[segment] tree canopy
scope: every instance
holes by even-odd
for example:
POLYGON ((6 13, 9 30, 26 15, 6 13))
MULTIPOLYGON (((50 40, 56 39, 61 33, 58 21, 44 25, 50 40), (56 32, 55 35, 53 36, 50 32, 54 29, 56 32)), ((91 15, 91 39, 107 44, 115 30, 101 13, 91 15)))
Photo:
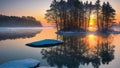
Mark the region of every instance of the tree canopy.
POLYGON ((101 6, 100 1, 101 0, 97 0, 94 5, 91 1, 89 3, 88 1, 84 2, 80 0, 58 0, 60 1, 56 0, 53 0, 50 6, 50 9, 48 9, 46 15, 45 13, 46 17, 45 18, 49 21, 47 22, 51 22, 55 23, 58 30, 67 31, 87 31, 87 28, 92 25, 90 25, 91 15, 94 15, 95 16, 94 23, 95 25, 93 26, 97 26, 98 30, 99 31, 103 31, 101 32, 107 31, 112 29, 109 27, 111 27, 113 22, 115 18, 115 9, 113 8, 112 7, 109 3, 109 2, 104 3, 106 2, 104 2, 101 6))

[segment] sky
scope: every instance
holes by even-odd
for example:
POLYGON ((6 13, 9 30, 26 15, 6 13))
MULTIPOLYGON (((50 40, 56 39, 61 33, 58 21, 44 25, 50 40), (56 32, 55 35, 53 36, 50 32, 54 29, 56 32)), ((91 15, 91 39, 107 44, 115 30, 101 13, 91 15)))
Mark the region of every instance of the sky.
MULTIPOLYGON (((41 21, 44 26, 49 26, 49 25, 45 19, 44 18, 44 13, 45 15, 47 8, 48 10, 50 5, 53 0, 0 0, 0 14, 11 16, 32 16, 36 18, 37 20, 41 21)), ((117 12, 115 13, 117 13, 116 17, 117 21, 116 19, 117 22, 120 21, 120 0, 106 0, 101 0, 101 5, 103 1, 107 2, 107 1, 111 2, 110 3, 117 12)), ((88 1, 92 1, 94 4, 96 0, 89 0, 88 1)), ((87 0, 81 0, 83 1, 87 1, 87 0)))

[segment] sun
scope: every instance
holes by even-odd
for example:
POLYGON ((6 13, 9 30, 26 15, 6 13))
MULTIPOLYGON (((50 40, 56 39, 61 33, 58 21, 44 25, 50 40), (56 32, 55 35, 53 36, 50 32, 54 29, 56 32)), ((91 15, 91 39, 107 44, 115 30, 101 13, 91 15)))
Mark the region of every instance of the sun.
POLYGON ((94 14, 93 13, 90 17, 89 25, 88 30, 91 31, 96 31, 97 30, 95 22, 95 18, 96 18, 94 14))
POLYGON ((96 16, 92 14, 90 17, 89 27, 90 26, 94 26, 95 24, 95 20, 94 22, 95 17, 96 16))
POLYGON ((94 20, 90 20, 89 25, 89 26, 93 26, 94 24, 94 20))

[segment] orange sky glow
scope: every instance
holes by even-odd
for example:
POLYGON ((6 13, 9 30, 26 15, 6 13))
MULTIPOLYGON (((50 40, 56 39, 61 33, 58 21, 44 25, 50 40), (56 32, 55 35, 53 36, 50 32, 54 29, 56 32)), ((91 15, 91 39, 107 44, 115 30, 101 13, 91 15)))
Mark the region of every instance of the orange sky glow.
MULTIPOLYGON (((36 18, 37 20, 41 21, 42 25, 45 26, 51 26, 51 25, 49 22, 48 24, 45 18, 44 17, 44 13, 45 15, 47 8, 48 10, 51 3, 53 0, 1 0, 0 3, 0 14, 11 16, 32 16, 36 18)), ((120 22, 120 6, 119 8, 120 4, 119 5, 120 1, 120 0, 105 0, 101 0, 101 4, 105 1, 105 2, 109 1, 113 8, 115 8, 116 12, 116 22, 120 22)), ((96 0, 88 0, 90 1, 92 1, 94 4, 96 0)), ((87 0, 81 0, 83 1, 87 1, 87 0)))

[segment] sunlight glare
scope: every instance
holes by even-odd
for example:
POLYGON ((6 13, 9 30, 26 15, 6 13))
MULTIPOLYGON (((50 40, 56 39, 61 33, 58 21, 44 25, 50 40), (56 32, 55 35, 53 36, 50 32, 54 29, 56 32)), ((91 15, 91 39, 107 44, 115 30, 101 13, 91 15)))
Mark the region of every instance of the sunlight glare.
POLYGON ((98 29, 95 27, 90 26, 89 28, 88 26, 88 30, 91 31, 96 31, 98 29))
POLYGON ((95 15, 91 15, 90 18, 89 26, 94 26, 95 25, 94 22, 95 24, 94 18, 95 20, 95 15))
POLYGON ((89 25, 92 26, 94 25, 94 20, 90 20, 90 21, 89 25))
POLYGON ((88 35, 89 48, 91 49, 95 49, 94 48, 96 45, 96 41, 97 37, 93 34, 92 34, 88 35))

